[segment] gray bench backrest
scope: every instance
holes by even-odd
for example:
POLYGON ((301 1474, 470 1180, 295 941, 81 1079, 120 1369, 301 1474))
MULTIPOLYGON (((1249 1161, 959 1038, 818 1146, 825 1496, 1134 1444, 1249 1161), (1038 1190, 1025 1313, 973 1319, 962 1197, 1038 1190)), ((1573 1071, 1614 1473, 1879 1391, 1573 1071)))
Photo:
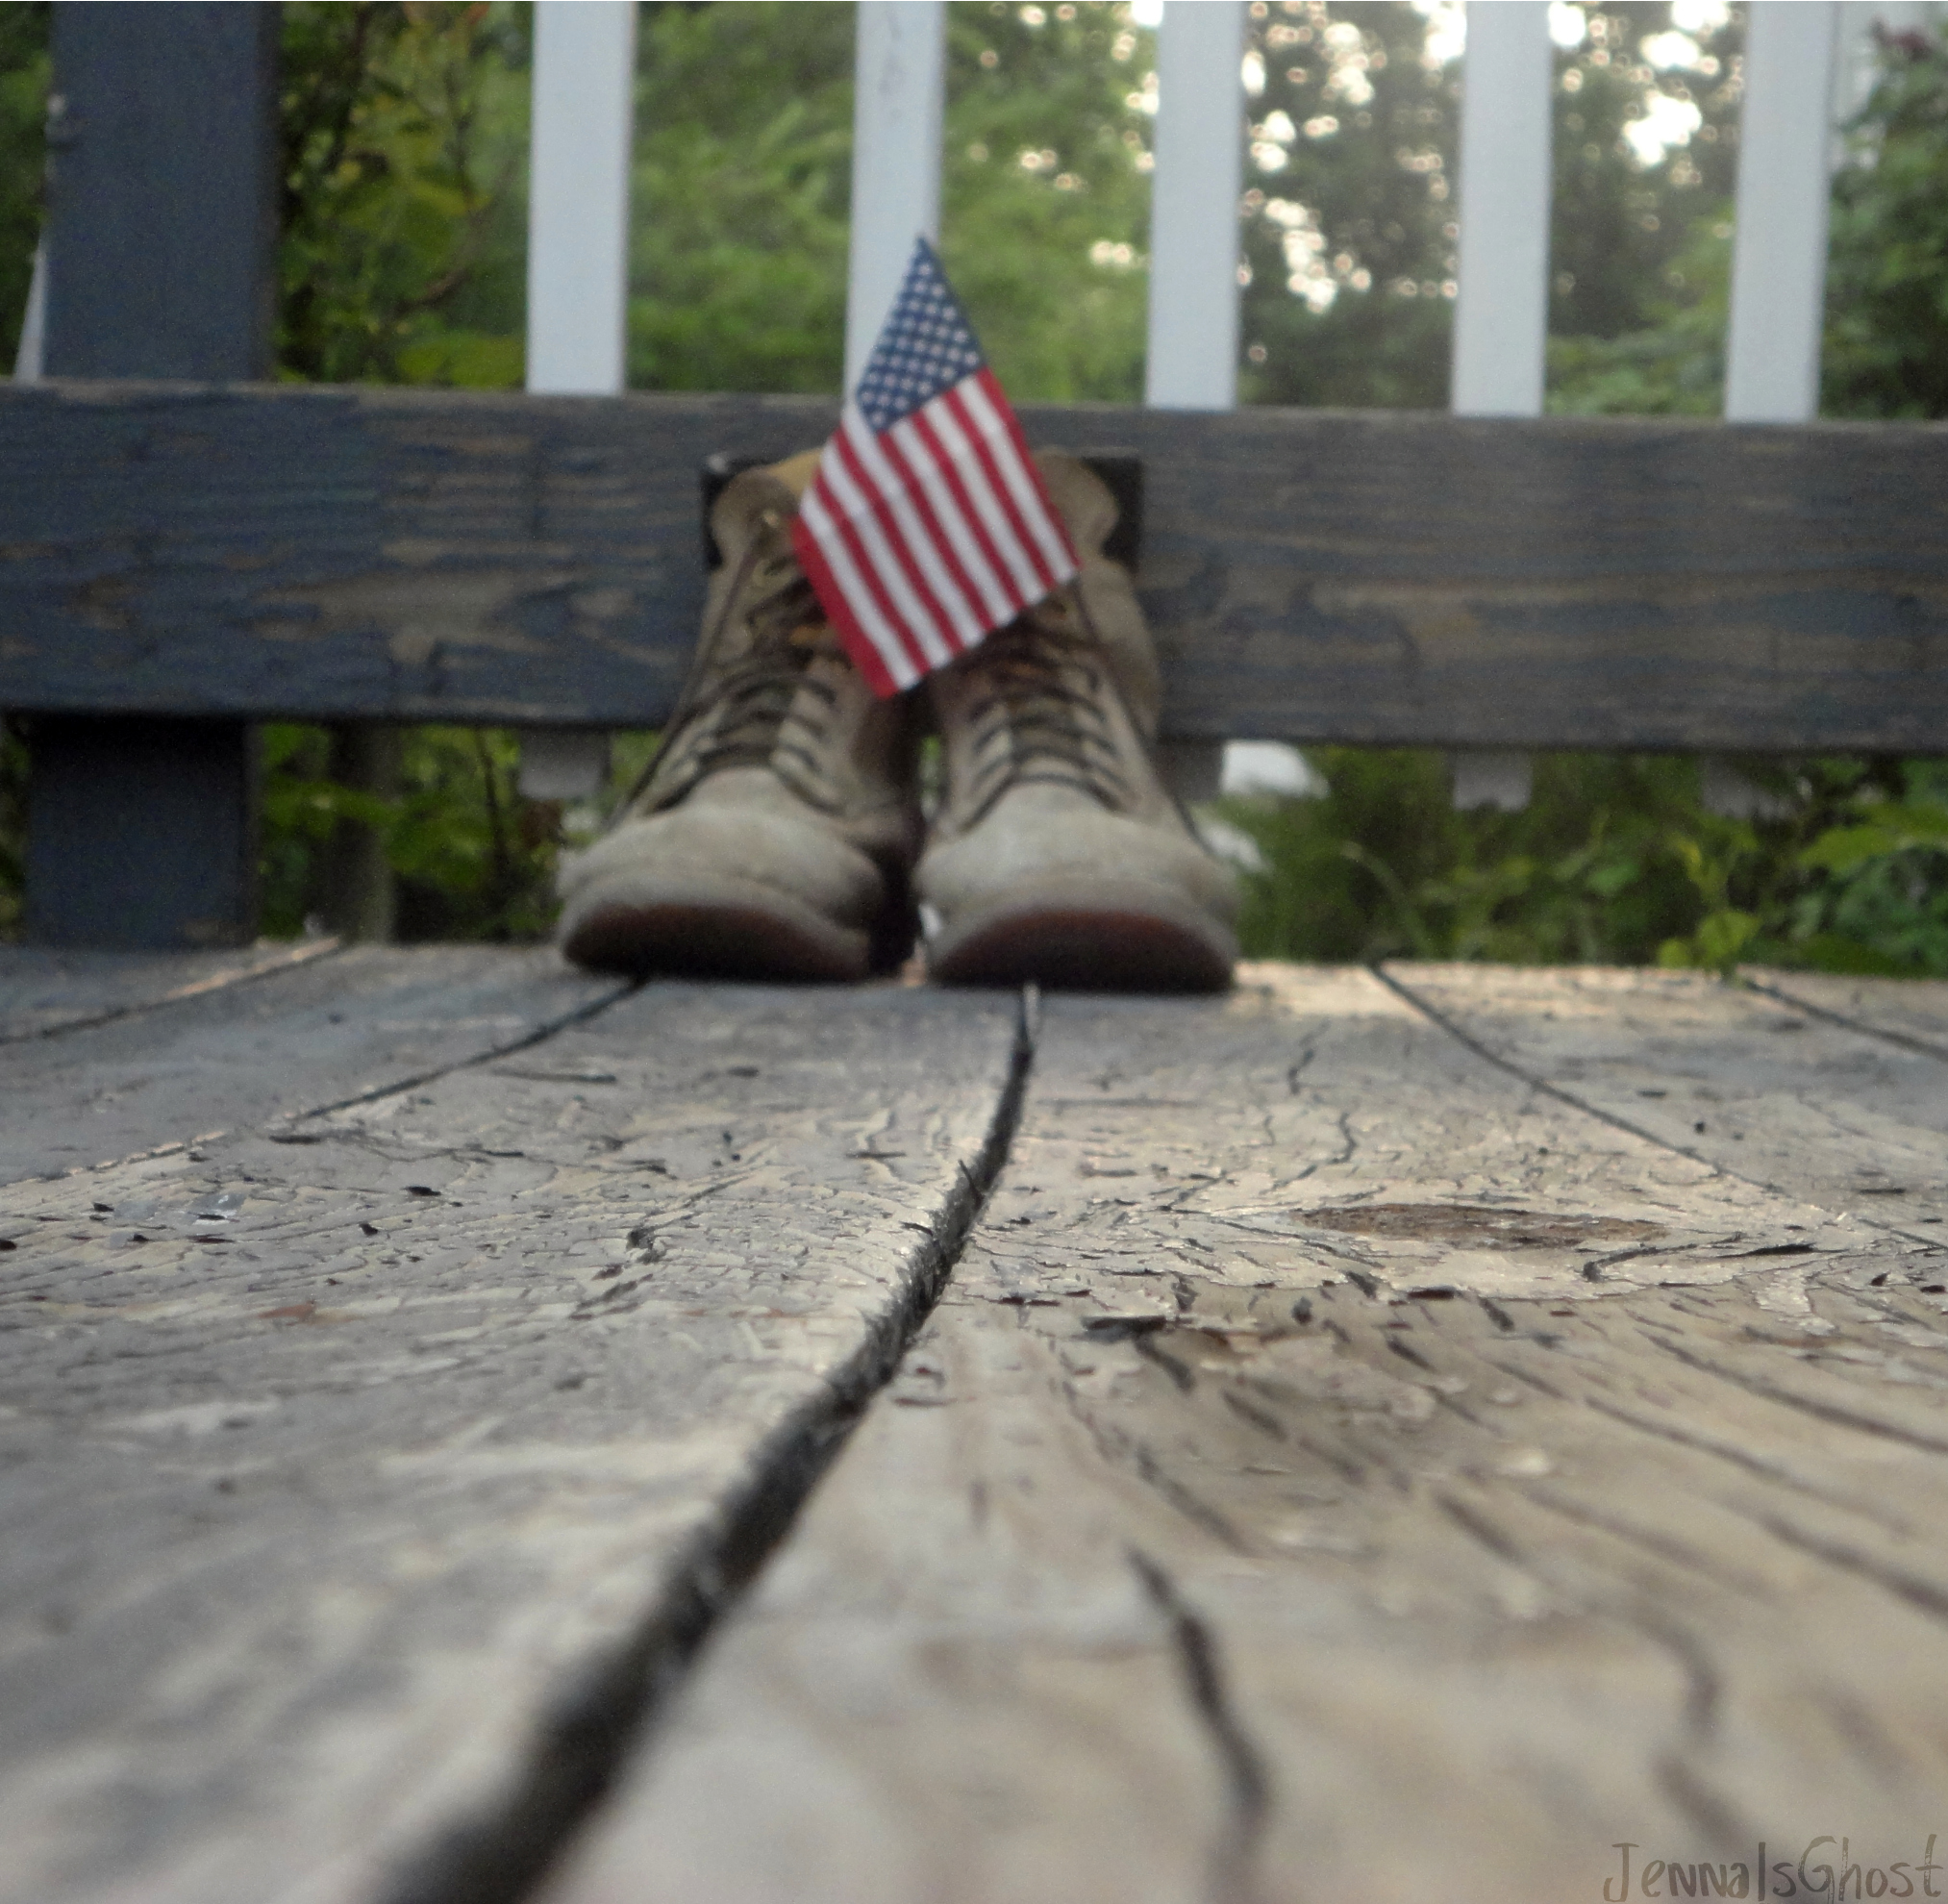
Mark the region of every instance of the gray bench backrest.
MULTIPOLYGON (((1246 411, 1223 415, 1031 405, 1022 413, 1032 441, 1080 448, 1129 447, 1144 463, 1141 591, 1163 651, 1169 735, 1482 746, 1733 750, 1942 749, 1948 729, 1948 428, 1931 425, 1739 427, 1674 420, 1465 420, 1436 415, 1246 411)), ((696 626, 704 584, 698 531, 698 470, 710 454, 779 456, 822 440, 836 411, 822 400, 670 395, 600 400, 442 392, 115 385, 0 388, 0 707, 34 712, 653 727, 667 714, 696 626)))

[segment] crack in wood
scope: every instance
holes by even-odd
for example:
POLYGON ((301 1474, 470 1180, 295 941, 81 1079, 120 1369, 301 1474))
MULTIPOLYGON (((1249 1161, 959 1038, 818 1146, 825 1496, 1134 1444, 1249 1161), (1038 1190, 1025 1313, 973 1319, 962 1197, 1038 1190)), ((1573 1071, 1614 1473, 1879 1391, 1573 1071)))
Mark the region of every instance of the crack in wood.
POLYGON ((828 1378, 821 1395, 780 1425, 752 1459, 749 1480, 678 1562, 652 1616, 626 1644, 584 1668, 578 1686, 542 1719, 514 1790, 487 1816, 451 1831, 377 1892, 377 1904, 515 1904, 532 1895, 612 1785, 625 1761, 644 1747, 683 1685, 710 1633, 750 1587, 791 1528, 812 1491, 842 1448, 875 1394, 885 1388, 942 1293, 1012 1144, 1033 1063, 1033 997, 1020 1004, 1009 1070, 975 1162, 958 1164, 953 1190, 913 1249, 898 1302, 872 1321, 861 1345, 828 1378))
POLYGON ((1831 1423, 1897 1441, 1933 1454, 1948 1454, 1948 1439, 1925 1435, 1902 1424, 1797 1391, 1710 1359, 1646 1327, 1642 1338, 1686 1365, 1735 1385, 1758 1396, 1831 1423))
MULTIPOLYGON (((518 1037, 482 1051, 388 1081, 291 1115, 285 1122, 295 1124, 377 1102, 420 1088, 460 1071, 487 1065, 548 1041, 563 1031, 593 1019, 637 989, 637 982, 618 983, 612 990, 537 1023, 518 1037)), ((276 1141, 276 1130, 266 1130, 263 1134, 276 1141)))
MULTIPOLYGON (((1611 1838, 1743 1850, 1814 1806, 1842 1806, 1860 1841, 1931 1804, 1942 1759, 1929 1688, 1940 1616, 1870 1574, 1929 1574, 1948 1473, 1913 1448, 1844 1433, 1718 1378, 1722 1367, 1929 1433, 1948 1400, 1929 1386, 1948 1338, 1883 1348, 1882 1321, 1927 1333, 1916 1294, 1891 1318, 1858 1300, 1869 1275, 1915 1268, 1884 1230, 1861 1242, 1807 1206, 1618 1123, 1479 1050, 1366 973, 1248 974, 1231 1001, 1169 1008, 1059 1000, 1037 1054, 1037 1090, 982 1231, 908 1368, 927 1407, 877 1410, 737 1626, 723 1635, 658 1761, 630 1780, 551 1904, 702 1894, 730 1859, 737 1896, 891 1904, 910 1896, 1207 1896, 1206 1847, 1236 1842, 1236 1780, 1200 1708, 1182 1637, 1134 1622, 1122 1598, 1135 1552, 1152 1564, 1225 1668, 1206 1702, 1236 1722, 1267 1778, 1253 1857, 1231 1895, 1485 1896, 1544 1904, 1602 1887, 1595 1858, 1611 1838), (1568 1247, 1590 1219, 1646 1226, 1599 1289, 1568 1247), (1336 1240, 1364 1249, 1355 1281, 1286 1215, 1357 1213, 1336 1240)), ((1692 995, 1673 984, 1636 1013, 1625 982, 1592 982, 1587 1041, 1647 1071, 1683 1054, 1658 1011, 1692 995)), ((1807 1038, 1789 1045, 1809 1098, 1870 1086, 1807 1038)), ((1549 974, 1506 979, 1511 1020, 1552 1001, 1549 974)), ((1436 996, 1471 1024, 1473 975, 1436 996)))
POLYGON ((1671 1143, 1646 1128, 1605 1109, 1597 1107, 1525 1068, 1472 1035, 1453 1017, 1388 973, 1382 965, 1376 964, 1368 967, 1373 976, 1411 1008, 1442 1030, 1470 1052, 1537 1092, 1641 1140, 1703 1165, 1714 1175, 1732 1174, 1714 1162, 1690 1149, 1671 1143))
POLYGON ((1937 1619, 1948 1620, 1948 1589, 1903 1568, 1894 1567, 1852 1544, 1819 1537, 1776 1515, 1754 1516, 1759 1524, 1786 1543, 1861 1577, 1937 1619))
POLYGON ((1736 981, 1746 990, 1767 996, 1799 1011, 1848 1031, 1878 1039, 1914 1053, 1948 1062, 1948 1045, 1859 1016, 1846 1015, 1816 1003, 1800 992, 1761 980, 1747 972, 1739 972, 1736 981))
POLYGON ((1189 1606, 1165 1567, 1134 1547, 1127 1556, 1146 1593, 1166 1622, 1192 1707, 1209 1736, 1224 1773, 1227 1794, 1224 1829, 1211 1850, 1211 1904, 1250 1904, 1259 1894, 1256 1864, 1272 1805, 1272 1786, 1267 1760, 1235 1708, 1229 1692, 1219 1646, 1211 1626, 1189 1606))
MULTIPOLYGON (((199 965, 216 956, 233 962, 162 991, 118 1004, 62 1008, 57 1001, 43 1004, 38 1011, 51 1015, 45 1022, 31 1022, 12 1028, 0 1020, 0 1046, 57 1038, 154 1013, 173 1005, 277 975, 343 951, 338 939, 327 938, 289 946, 260 945, 255 964, 235 965, 237 954, 191 955, 199 965)), ((152 957, 129 962, 126 955, 49 954, 56 965, 71 965, 100 982, 100 967, 120 960, 130 965, 132 976, 140 977, 142 968, 162 963, 152 957)), ((26 989, 16 977, 15 989, 26 989)))
POLYGON ((1636 1430, 1729 1463, 1758 1477, 1839 1509, 1873 1516, 1891 1532, 1906 1537, 1912 1529, 1904 1517, 1890 1515, 1870 1500, 1863 1500, 1858 1491, 1848 1492, 1823 1487, 1791 1471, 1785 1464, 1704 1434, 1635 1413, 1601 1396, 1586 1396, 1584 1405, 1636 1430))
MULTIPOLYGON (((1402 1000, 1477 1056, 1541 1093, 1720 1176, 1776 1193, 1786 1193, 1783 1185, 1749 1170, 1735 1168, 1723 1158, 1664 1136, 1540 1074, 1531 1065, 1497 1049, 1427 994, 1376 964, 1367 969, 1402 1000)), ((1854 1034, 1875 1038, 1936 1060, 1948 1057, 1948 1050, 1925 1039, 1820 1008, 1769 985, 1741 979, 1740 989, 1777 1000, 1854 1034)), ((1918 1236, 1899 1220, 1854 1212, 1852 1219, 1880 1234, 1926 1247, 1934 1246, 1934 1240, 1918 1236)), ((1906 1193, 1881 1186, 1853 1184, 1848 1195, 1906 1193)), ((1830 1118, 1838 1115, 1832 1104, 1810 1106, 1830 1118)), ((1583 1075, 1579 1063, 1564 1066, 1564 1076, 1572 1079, 1583 1075)), ((1716 1101, 1717 1091, 1700 1087, 1698 1095, 1716 1101)), ((1691 1125, 1702 1136, 1711 1126, 1701 1118, 1691 1125)), ((1642 1094, 1662 1098, 1667 1092, 1657 1090, 1642 1094)))

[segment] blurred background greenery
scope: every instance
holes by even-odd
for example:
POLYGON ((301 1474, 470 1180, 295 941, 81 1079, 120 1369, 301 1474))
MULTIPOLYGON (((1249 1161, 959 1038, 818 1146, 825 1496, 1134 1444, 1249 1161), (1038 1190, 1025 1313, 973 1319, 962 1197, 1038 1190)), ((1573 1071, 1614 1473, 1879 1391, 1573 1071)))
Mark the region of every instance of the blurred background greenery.
MULTIPOLYGON (((1745 820, 1708 811, 1692 760, 1588 755, 1542 756, 1524 813, 1455 812, 1441 757, 1421 751, 1315 749, 1312 794, 1233 796, 1216 814, 1246 870, 1248 950, 1302 958, 1440 957, 1728 965, 1743 958, 1880 972, 1948 973, 1948 768, 1932 762, 1850 758, 1744 764, 1765 796, 1745 820)), ((284 230, 277 362, 288 378, 513 388, 521 382, 530 7, 506 0, 292 0, 284 7, 284 230)), ((1462 13, 1453 0, 1263 0, 1250 10, 1241 388, 1246 402, 1436 408, 1446 403, 1462 13)), ((852 7, 754 2, 641 6, 628 369, 633 388, 834 391, 840 381, 851 133, 852 7)), ((1156 44, 1131 5, 968 0, 951 7, 942 251, 1000 376, 1017 400, 1139 399, 1156 44)), ((1714 413, 1721 403, 1743 12, 1719 0, 1565 4, 1551 9, 1557 50, 1548 406, 1557 413, 1714 413)), ((265 929, 292 935, 317 919, 346 827, 376 831, 398 880, 400 937, 524 939, 546 932, 557 854, 600 816, 520 798, 511 734, 425 728, 402 736, 393 791, 351 791, 333 775, 342 736, 290 725, 265 730, 265 929)), ((1887 38, 1835 181, 1823 407, 1833 416, 1948 415, 1948 47, 1910 34, 1887 38)), ((17 337, 38 226, 49 10, 40 0, 0 3, 0 348, 17 337)), ((17 925, 26 757, 16 735, 0 741, 0 934, 17 925)), ((626 787, 654 739, 621 737, 613 784, 626 787)))

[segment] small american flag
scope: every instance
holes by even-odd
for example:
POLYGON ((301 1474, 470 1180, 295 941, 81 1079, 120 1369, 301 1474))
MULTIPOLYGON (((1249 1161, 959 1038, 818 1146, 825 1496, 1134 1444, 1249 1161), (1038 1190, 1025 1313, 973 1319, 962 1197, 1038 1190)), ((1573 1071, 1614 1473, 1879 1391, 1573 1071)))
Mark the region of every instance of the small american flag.
POLYGON ((929 243, 922 238, 863 375, 824 452, 792 528, 796 553, 828 616, 862 672, 882 696, 905 689, 1051 593, 1079 571, 1070 539, 1043 487, 1016 419, 929 243))

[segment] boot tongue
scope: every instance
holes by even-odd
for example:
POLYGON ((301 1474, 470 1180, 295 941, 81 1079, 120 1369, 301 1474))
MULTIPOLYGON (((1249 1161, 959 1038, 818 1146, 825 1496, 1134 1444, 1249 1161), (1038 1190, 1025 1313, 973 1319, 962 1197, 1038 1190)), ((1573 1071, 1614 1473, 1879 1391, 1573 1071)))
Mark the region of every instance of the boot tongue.
POLYGON ((1035 458, 1051 500, 1066 527, 1078 556, 1085 561, 1098 558, 1121 513, 1111 491, 1090 468, 1078 458, 1059 451, 1040 451, 1035 458))
POLYGON ((767 466, 741 471, 724 487, 711 512, 711 530, 725 560, 731 563, 761 527, 762 516, 768 513, 784 517, 791 516, 815 475, 822 452, 812 449, 767 466))
POLYGON ((727 484, 711 511, 711 532, 724 563, 734 568, 752 540, 768 527, 766 515, 782 521, 795 514, 798 497, 792 488, 768 469, 753 469, 738 473, 727 484))
POLYGON ((1059 451, 1037 452, 1036 463, 1085 568, 1067 591, 1095 610, 1087 620, 1141 737, 1147 743, 1155 739, 1161 705, 1161 681, 1154 650, 1131 591, 1134 580, 1123 566, 1101 553, 1120 515, 1118 504, 1106 484, 1082 460, 1059 451))
POLYGON ((789 489, 794 501, 801 500, 814 478, 823 454, 820 450, 808 450, 771 465, 764 471, 789 489))

